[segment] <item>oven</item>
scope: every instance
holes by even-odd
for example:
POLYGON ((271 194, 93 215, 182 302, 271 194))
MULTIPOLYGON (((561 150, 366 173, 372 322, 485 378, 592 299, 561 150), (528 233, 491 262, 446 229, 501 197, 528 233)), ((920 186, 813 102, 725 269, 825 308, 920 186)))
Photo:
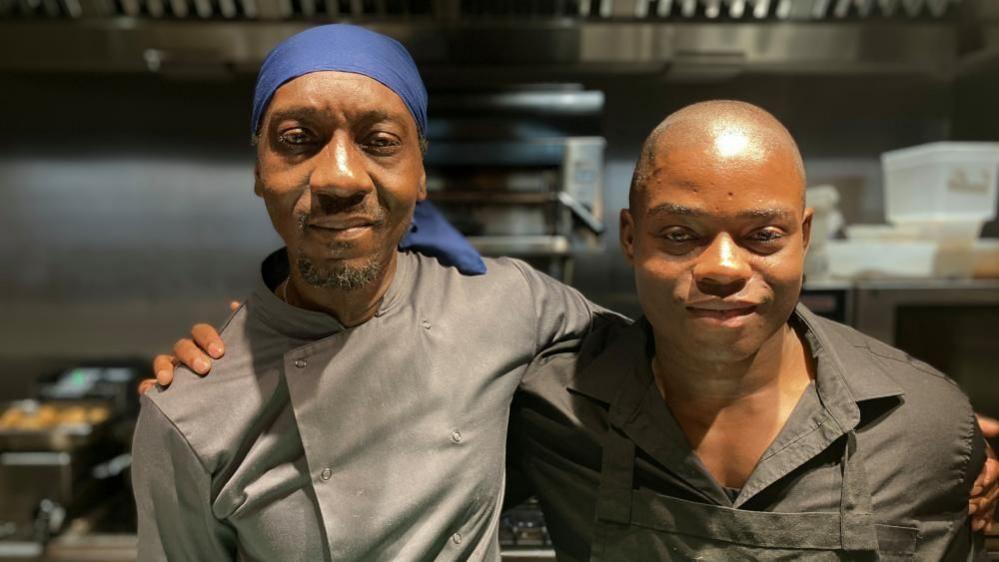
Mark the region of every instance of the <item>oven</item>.
POLYGON ((854 289, 853 325, 862 332, 903 350, 941 370, 956 381, 969 396, 976 411, 992 416, 999 416, 999 326, 999 280, 985 279, 949 280, 875 281, 856 282, 854 289))
POLYGON ((483 255, 519 257, 561 281, 571 282, 574 255, 602 250, 604 139, 598 135, 603 104, 603 93, 562 84, 489 92, 435 93, 428 135, 429 145, 426 161, 429 199, 483 255))

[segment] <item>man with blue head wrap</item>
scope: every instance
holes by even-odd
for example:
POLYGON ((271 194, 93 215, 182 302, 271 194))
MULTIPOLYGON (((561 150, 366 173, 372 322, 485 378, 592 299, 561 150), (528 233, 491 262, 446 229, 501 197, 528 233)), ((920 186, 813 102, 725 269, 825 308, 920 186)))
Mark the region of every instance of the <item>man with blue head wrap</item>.
MULTIPOLYGON (((256 141, 264 114, 276 90, 289 81, 306 74, 322 71, 341 71, 367 76, 386 86, 402 99, 416 123, 422 150, 426 148, 427 114, 427 93, 415 64, 406 49, 395 40, 359 27, 348 25, 331 25, 314 28, 294 36, 276 47, 263 63, 255 88, 251 120, 251 137, 256 141)), ((445 265, 453 265, 465 274, 474 275, 485 273, 485 266, 477 252, 441 215, 429 202, 419 200, 411 229, 399 244, 400 249, 412 249, 435 257, 445 265)))
POLYGON ((251 124, 256 151, 255 188, 286 248, 264 260, 259 286, 221 331, 226 355, 215 363, 213 375, 204 379, 180 368, 170 389, 156 388, 146 393, 133 444, 135 492, 139 516, 139 560, 249 560, 497 560, 499 517, 503 492, 506 431, 511 399, 531 361, 548 349, 586 332, 599 311, 575 291, 512 259, 490 260, 486 274, 466 275, 446 263, 456 254, 471 257, 448 225, 416 206, 426 198, 424 162, 427 96, 414 63, 399 42, 353 25, 330 25, 310 29, 279 44, 265 60, 257 82, 251 124), (404 249, 419 234, 430 238, 442 261, 429 259, 404 249), (417 231, 410 230, 415 210, 417 231))

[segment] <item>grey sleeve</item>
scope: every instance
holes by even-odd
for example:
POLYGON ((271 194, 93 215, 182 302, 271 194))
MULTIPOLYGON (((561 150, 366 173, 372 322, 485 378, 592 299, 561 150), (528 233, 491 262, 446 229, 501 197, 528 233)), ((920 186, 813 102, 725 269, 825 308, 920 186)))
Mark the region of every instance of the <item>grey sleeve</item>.
POLYGON ((138 518, 138 562, 206 562, 235 560, 236 544, 233 530, 216 519, 212 514, 210 492, 210 476, 186 440, 153 402, 144 397, 133 440, 133 459, 132 478, 138 518))
POLYGON ((967 431, 964 440, 964 448, 966 452, 955 464, 956 471, 961 473, 960 485, 952 489, 953 497, 949 498, 958 514, 956 518, 948 520, 928 520, 921 523, 920 542, 934 550, 945 553, 938 559, 942 562, 985 562, 989 559, 985 550, 983 533, 970 531, 970 519, 966 508, 971 489, 985 461, 985 441, 972 414, 966 422, 967 431), (939 546, 933 548, 934 543, 939 546))
POLYGON ((514 261, 526 281, 533 307, 535 324, 535 355, 563 341, 582 338, 590 329, 592 324, 597 316, 614 314, 589 301, 578 291, 536 270, 523 262, 514 261))

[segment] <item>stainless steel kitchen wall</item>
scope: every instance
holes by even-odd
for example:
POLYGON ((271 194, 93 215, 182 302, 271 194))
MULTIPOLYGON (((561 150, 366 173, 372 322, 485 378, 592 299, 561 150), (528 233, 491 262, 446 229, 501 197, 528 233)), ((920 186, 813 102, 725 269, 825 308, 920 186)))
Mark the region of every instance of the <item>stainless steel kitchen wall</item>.
MULTIPOLYGON (((261 256, 280 244, 252 187, 253 153, 248 144, 248 104, 253 81, 247 75, 233 81, 172 81, 149 75, 107 77, 32 75, 0 75, 0 227, 0 257, 0 399, 25 394, 32 375, 81 357, 149 356, 168 347, 196 320, 222 321, 227 314, 226 301, 249 292, 261 256)), ((841 188, 847 218, 871 222, 882 220, 879 153, 884 150, 948 137, 951 93, 947 82, 912 76, 754 76, 706 82, 669 82, 657 76, 586 76, 584 87, 606 92, 602 134, 608 139, 605 185, 608 230, 603 251, 579 257, 573 282, 594 300, 636 314, 630 271, 617 250, 617 210, 626 205, 632 165, 644 136, 664 116, 687 103, 710 98, 736 98, 760 104, 784 120, 801 144, 812 184, 830 182, 841 188)), ((430 80, 431 92, 449 88, 451 83, 430 80)))
POLYGON ((25 394, 30 377, 73 360, 150 354, 168 348, 196 318, 219 322, 227 315, 226 301, 248 293, 259 257, 280 244, 253 189, 252 164, 246 113, 251 84, 178 83, 138 78, 5 77, 0 110, 0 256, 0 398, 25 394))

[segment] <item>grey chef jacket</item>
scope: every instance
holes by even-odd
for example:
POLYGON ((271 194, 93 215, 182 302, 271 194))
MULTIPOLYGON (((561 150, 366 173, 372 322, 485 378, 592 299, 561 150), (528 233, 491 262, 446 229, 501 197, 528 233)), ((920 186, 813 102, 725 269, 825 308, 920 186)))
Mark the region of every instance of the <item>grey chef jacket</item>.
POLYGON ((696 457, 657 389, 649 366, 655 349, 650 326, 643 320, 631 326, 619 322, 597 327, 583 342, 565 342, 561 351, 550 350, 530 368, 512 410, 510 459, 514 473, 530 482, 539 497, 560 561, 611 560, 624 562, 662 560, 870 560, 872 554, 834 552, 852 536, 872 544, 881 560, 960 561, 984 557, 980 535, 973 537, 968 524, 967 498, 984 461, 983 442, 968 401, 952 381, 925 364, 852 329, 816 316, 800 304, 790 320, 809 346, 817 366, 817 375, 735 499, 713 479, 696 457), (853 502, 852 514, 839 518, 843 504, 853 502))
POLYGON ((417 254, 399 253, 396 274, 374 318, 348 330, 327 314, 290 307, 270 290, 288 271, 284 252, 268 257, 259 287, 221 331, 227 352, 205 379, 179 368, 169 389, 154 389, 144 395, 133 446, 140 561, 164 560, 202 562, 237 560, 277 562, 337 560, 365 561, 498 560, 498 525, 505 475, 505 444, 510 402, 530 361, 542 350, 584 333, 598 310, 575 291, 512 259, 488 260, 488 274, 471 278, 417 254))

